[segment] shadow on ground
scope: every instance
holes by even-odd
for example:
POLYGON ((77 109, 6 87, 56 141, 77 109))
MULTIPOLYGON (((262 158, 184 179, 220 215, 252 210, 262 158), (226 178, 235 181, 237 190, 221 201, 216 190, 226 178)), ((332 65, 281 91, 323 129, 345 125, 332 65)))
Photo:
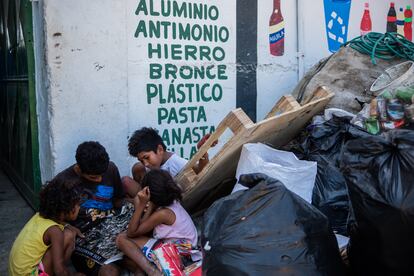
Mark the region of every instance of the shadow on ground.
POLYGON ((8 256, 12 245, 16 237, 21 229, 34 213, 34 212, 22 197, 1 169, 0 170, 0 242, 0 275, 8 275, 7 269, 8 265, 8 256))

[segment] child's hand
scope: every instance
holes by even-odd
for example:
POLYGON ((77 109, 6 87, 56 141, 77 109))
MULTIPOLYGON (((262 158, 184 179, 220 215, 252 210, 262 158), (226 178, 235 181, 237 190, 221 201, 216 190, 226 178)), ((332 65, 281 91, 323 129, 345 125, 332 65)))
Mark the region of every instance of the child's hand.
MULTIPOLYGON (((206 142, 211 135, 209 132, 208 134, 207 134, 201 138, 201 139, 197 144, 197 149, 200 149, 202 145, 206 142)), ((212 143, 211 147, 214 147, 218 142, 218 140, 216 140, 212 143)))
POLYGON ((81 238, 85 238, 85 237, 78 228, 73 226, 69 224, 67 224, 66 223, 65 228, 75 233, 76 235, 77 236, 81 238))
POLYGON ((144 209, 144 213, 148 213, 146 212, 152 213, 155 207, 156 206, 152 203, 154 202, 149 201, 146 205, 144 209))
POLYGON ((148 186, 144 188, 139 192, 138 192, 137 196, 139 199, 139 200, 141 203, 146 205, 150 200, 150 191, 148 186))

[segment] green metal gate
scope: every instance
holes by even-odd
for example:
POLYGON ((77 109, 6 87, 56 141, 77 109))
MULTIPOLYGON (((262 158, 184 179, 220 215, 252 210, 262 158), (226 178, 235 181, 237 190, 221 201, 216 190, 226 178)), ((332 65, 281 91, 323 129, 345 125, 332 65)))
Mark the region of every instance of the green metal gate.
POLYGON ((32 6, 30 0, 0 0, 0 52, 1 56, 0 61, 0 163, 3 169, 15 184, 22 194, 34 208, 38 203, 37 195, 41 185, 39 162, 39 151, 36 106, 33 41, 32 6))

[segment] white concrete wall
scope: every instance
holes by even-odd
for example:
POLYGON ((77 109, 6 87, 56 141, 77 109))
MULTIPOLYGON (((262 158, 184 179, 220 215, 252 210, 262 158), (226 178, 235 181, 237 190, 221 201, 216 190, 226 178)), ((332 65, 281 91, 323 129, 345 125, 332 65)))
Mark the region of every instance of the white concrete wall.
POLYGON ((75 162, 74 156, 77 145, 86 140, 98 140, 106 147, 111 159, 123 168, 123 173, 126 173, 125 160, 127 156, 128 114, 128 99, 126 13, 126 7, 124 1, 102 0, 71 0, 57 1, 45 0, 44 5, 44 17, 46 37, 46 61, 49 99, 50 131, 52 154, 51 171, 55 174, 75 162))
MULTIPOLYGON (((157 127, 162 133, 171 135, 173 129, 183 131, 202 126, 216 126, 221 120, 236 104, 236 73, 235 69, 236 55, 236 0, 220 1, 187 0, 186 3, 199 3, 216 7, 219 13, 218 18, 201 20, 189 18, 146 14, 143 10, 136 14, 140 1, 134 0, 123 1, 119 0, 40 0, 44 17, 36 26, 44 31, 44 53, 38 52, 36 61, 40 67, 45 68, 43 76, 38 76, 38 81, 43 81, 43 87, 38 85, 39 128, 42 175, 45 179, 75 162, 74 157, 76 146, 84 140, 98 140, 106 147, 111 158, 119 167, 122 174, 129 174, 130 167, 135 160, 127 155, 127 137, 135 130, 143 126, 157 127), (166 21, 171 23, 208 24, 223 26, 229 31, 229 39, 224 42, 181 40, 173 37, 170 31, 166 37, 152 38, 142 35, 134 35, 141 20, 147 24, 151 21, 166 21), (159 93, 149 102, 147 83, 153 83, 161 86, 165 98, 170 84, 177 88, 178 83, 205 84, 219 84, 224 94, 218 101, 192 102, 188 98, 182 103, 163 103, 159 93), (228 79, 191 80, 159 78, 150 80, 150 63, 197 66, 204 66, 208 64, 226 66, 225 73, 228 79), (189 60, 149 57, 148 45, 152 43, 170 46, 174 44, 195 46, 222 47, 226 57, 221 61, 189 60), (198 121, 186 120, 178 116, 179 123, 173 118, 161 118, 162 112, 184 107, 204 108, 206 114, 198 121)), ((258 0, 258 13, 250 15, 257 18, 257 53, 258 57, 257 78, 257 120, 262 119, 281 95, 288 94, 297 83, 299 70, 308 69, 322 58, 329 55, 325 29, 324 0, 281 0, 281 7, 285 22, 285 55, 278 57, 269 54, 269 19, 272 12, 273 0, 258 0), (300 49, 304 54, 303 64, 299 62, 297 54, 300 49)), ((384 32, 389 1, 368 0, 371 7, 371 15, 373 22, 373 31, 384 32)), ((352 0, 350 14, 348 40, 358 35, 364 0, 352 0)), ((189 157, 200 133, 198 128, 190 143, 183 138, 178 144, 170 141, 169 148, 189 157)), ((414 0, 396 0, 396 6, 414 5, 414 0)), ((159 10, 160 1, 154 1, 154 10, 159 10)), ((148 6, 152 1, 146 0, 148 6)))
POLYGON ((257 92, 258 96, 257 103, 257 121, 263 119, 282 95, 290 94, 292 87, 298 82, 297 35, 297 24, 296 1, 281 1, 281 10, 285 23, 285 31, 284 56, 271 56, 269 49, 269 20, 273 11, 273 0, 267 0, 265 1, 259 1, 258 10, 258 57, 257 80, 257 92))
POLYGON ((36 104, 38 116, 39 142, 39 159, 41 163, 40 167, 41 173, 41 179, 46 180, 53 178, 53 169, 50 167, 53 162, 51 141, 50 132, 51 134, 49 115, 49 93, 48 89, 49 81, 47 77, 45 62, 45 50, 44 39, 45 35, 43 27, 44 26, 43 21, 44 18, 43 13, 43 7, 42 2, 33 2, 33 15, 34 37, 35 64, 36 80, 35 78, 36 88, 36 104))
MULTIPOLYGON (((155 15, 146 14, 146 9, 150 10, 152 1, 127 1, 128 73, 128 88, 130 123, 129 133, 144 126, 152 126, 158 129, 169 149, 176 152, 185 157, 189 157, 196 150, 195 145, 203 135, 210 132, 227 114, 230 110, 235 108, 236 98, 236 71, 234 70, 236 61, 236 0, 220 1, 199 1, 188 1, 188 3, 201 3, 212 12, 212 16, 202 20, 189 16, 185 17, 177 17, 172 14, 156 15, 161 10, 160 1, 154 1, 154 7, 155 15), (161 37, 149 37, 148 27, 151 22, 159 22, 171 24, 183 24, 192 28, 196 26, 216 28, 222 31, 222 39, 201 39, 196 41, 192 38, 188 40, 173 36, 173 30, 169 28, 167 34, 161 33, 161 37), (217 69, 211 70, 216 76, 212 78, 185 79, 185 76, 165 76, 165 67, 166 63, 181 69, 185 66, 201 68, 208 68, 208 66, 221 67, 224 77, 218 77, 217 69), (196 100, 195 86, 191 91, 181 85, 197 85, 205 88, 205 99, 196 100), (154 78, 150 68, 150 64, 157 64, 163 67, 161 77, 154 78), (196 47, 195 57, 190 57, 186 60, 184 53, 187 46, 196 47), (159 46, 163 48, 168 47, 167 53, 163 49, 161 57, 157 54, 151 55, 147 51, 159 46), (204 57, 199 57, 202 46, 213 52, 216 48, 218 57, 213 54, 204 57), (180 46, 176 58, 172 57, 172 45, 180 46), (173 139, 174 133, 181 133, 181 139, 173 139), (181 89, 185 95, 183 98, 177 91, 181 89), (139 3, 147 3, 146 7, 140 7, 139 3), (141 30, 141 26, 146 26, 146 31, 141 30), (156 85, 157 89, 149 87, 149 85, 156 85)), ((159 72, 152 70, 153 74, 159 72)), ((186 76, 189 71, 185 70, 186 76)))

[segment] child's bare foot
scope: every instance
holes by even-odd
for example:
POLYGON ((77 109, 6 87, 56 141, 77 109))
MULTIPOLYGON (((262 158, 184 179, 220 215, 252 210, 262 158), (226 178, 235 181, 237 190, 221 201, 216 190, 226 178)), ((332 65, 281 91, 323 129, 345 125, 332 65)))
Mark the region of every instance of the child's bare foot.
POLYGON ((155 268, 150 272, 148 272, 148 276, 163 276, 164 274, 156 268, 155 268))
POLYGON ((146 276, 144 275, 153 276, 163 276, 163 273, 158 270, 158 269, 154 267, 155 268, 153 268, 148 271, 147 270, 147 274, 142 271, 141 269, 137 269, 134 273, 134 276, 146 276))
POLYGON ((146 262, 142 262, 143 268, 139 267, 134 267, 136 268, 130 271, 134 271, 134 276, 146 276, 144 275, 153 276, 162 276, 164 275, 157 267, 152 264, 143 256, 142 256, 145 261, 146 262))
POLYGON ((137 271, 135 271, 134 274, 134 276, 145 276, 146 274, 141 270, 137 271))

